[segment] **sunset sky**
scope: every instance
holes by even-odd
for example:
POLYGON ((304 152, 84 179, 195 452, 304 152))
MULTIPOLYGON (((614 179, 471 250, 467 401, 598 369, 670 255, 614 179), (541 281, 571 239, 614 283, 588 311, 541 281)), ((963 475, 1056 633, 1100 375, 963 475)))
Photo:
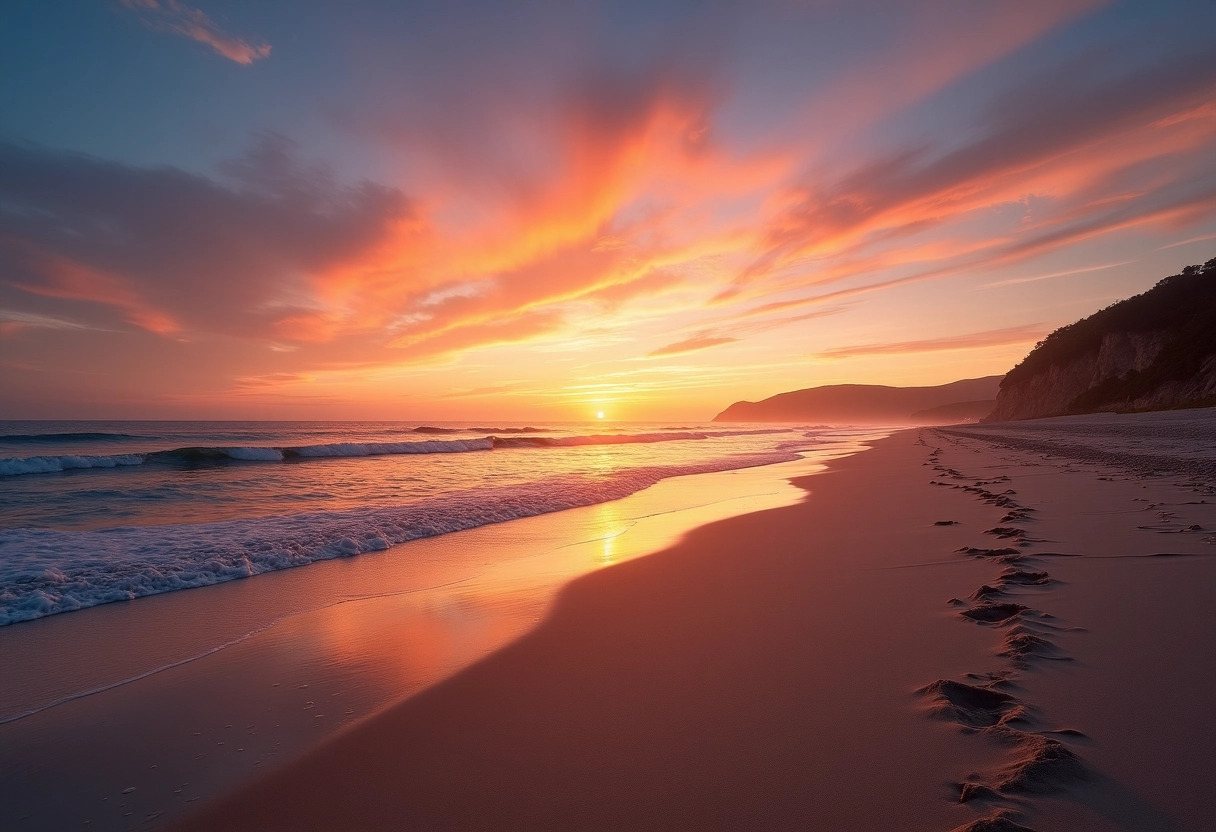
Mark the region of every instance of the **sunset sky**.
POLYGON ((1044 334, 1216 253, 1216 2, 1047 0, 509 3, 184 0, 8 0, 0 23, 0 418, 534 419, 707 419, 732 402, 827 383, 935 384, 1009 370, 1044 334))

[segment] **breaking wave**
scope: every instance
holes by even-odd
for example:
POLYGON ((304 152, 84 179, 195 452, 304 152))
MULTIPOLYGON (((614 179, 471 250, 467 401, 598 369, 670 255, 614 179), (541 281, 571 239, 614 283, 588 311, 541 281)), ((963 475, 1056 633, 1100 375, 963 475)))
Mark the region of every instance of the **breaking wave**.
MULTIPOLYGON (((567 475, 504 489, 485 487, 396 507, 373 507, 193 524, 118 527, 99 530, 63 530, 20 528, 0 530, 0 626, 111 602, 218 583, 330 559, 380 551, 411 540, 622 498, 668 477, 751 467, 798 459, 790 449, 728 457, 696 463, 629 469, 604 479, 567 475)), ((309 446, 314 453, 339 446, 309 446)))
MULTIPOLYGON (((185 447, 168 450, 110 455, 49 455, 0 459, 0 476, 53 473, 79 469, 112 468, 150 464, 175 465, 187 467, 236 462, 278 462, 327 458, 346 458, 391 455, 452 453, 528 448, 534 449, 679 441, 788 432, 783 428, 724 431, 683 431, 631 434, 595 434, 579 436, 489 436, 467 439, 441 439, 394 442, 346 442, 284 447, 185 447)), ((517 428, 501 431, 522 434, 539 430, 531 428, 517 428)), ((417 432, 437 432, 449 430, 441 428, 416 428, 417 432)), ((72 436, 112 436, 103 434, 75 434, 72 436)))

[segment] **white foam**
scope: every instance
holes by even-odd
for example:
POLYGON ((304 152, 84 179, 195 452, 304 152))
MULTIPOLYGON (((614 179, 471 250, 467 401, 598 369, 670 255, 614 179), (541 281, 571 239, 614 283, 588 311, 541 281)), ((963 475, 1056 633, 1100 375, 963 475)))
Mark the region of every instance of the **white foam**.
POLYGON ((248 461, 282 461, 284 457, 282 452, 278 448, 268 447, 234 447, 222 449, 224 453, 232 459, 248 461))
POLYGON ((143 526, 77 531, 24 528, 0 530, 0 626, 110 602, 218 583, 318 561, 379 551, 410 540, 621 498, 671 476, 743 468, 797 459, 798 455, 787 450, 729 457, 695 464, 630 469, 603 480, 567 475, 509 488, 485 487, 400 507, 377 507, 187 525, 143 526))
POLYGON ((68 455, 0 459, 0 476, 47 473, 86 468, 110 468, 148 463, 198 462, 231 460, 251 462, 281 462, 288 458, 352 458, 384 455, 454 453, 492 450, 496 448, 560 448, 593 445, 648 443, 744 436, 787 432, 788 428, 766 429, 662 432, 635 434, 595 434, 579 436, 518 436, 390 442, 343 442, 292 447, 249 446, 180 448, 142 453, 94 456, 68 455))

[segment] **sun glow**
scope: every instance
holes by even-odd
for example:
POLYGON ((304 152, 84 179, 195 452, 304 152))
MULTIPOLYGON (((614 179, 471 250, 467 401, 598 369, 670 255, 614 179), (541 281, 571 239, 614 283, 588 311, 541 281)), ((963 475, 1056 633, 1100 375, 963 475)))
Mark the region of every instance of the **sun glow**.
POLYGON ((596 414, 596 418, 600 420, 602 420, 606 417, 603 411, 598 411, 596 414))

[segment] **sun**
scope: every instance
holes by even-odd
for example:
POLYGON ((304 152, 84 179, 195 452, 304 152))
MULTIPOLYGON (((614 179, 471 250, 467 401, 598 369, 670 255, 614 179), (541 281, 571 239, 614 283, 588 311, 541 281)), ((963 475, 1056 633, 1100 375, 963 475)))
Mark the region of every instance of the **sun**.
POLYGON ((603 411, 598 411, 596 414, 596 418, 601 420, 605 418, 605 415, 603 411))

